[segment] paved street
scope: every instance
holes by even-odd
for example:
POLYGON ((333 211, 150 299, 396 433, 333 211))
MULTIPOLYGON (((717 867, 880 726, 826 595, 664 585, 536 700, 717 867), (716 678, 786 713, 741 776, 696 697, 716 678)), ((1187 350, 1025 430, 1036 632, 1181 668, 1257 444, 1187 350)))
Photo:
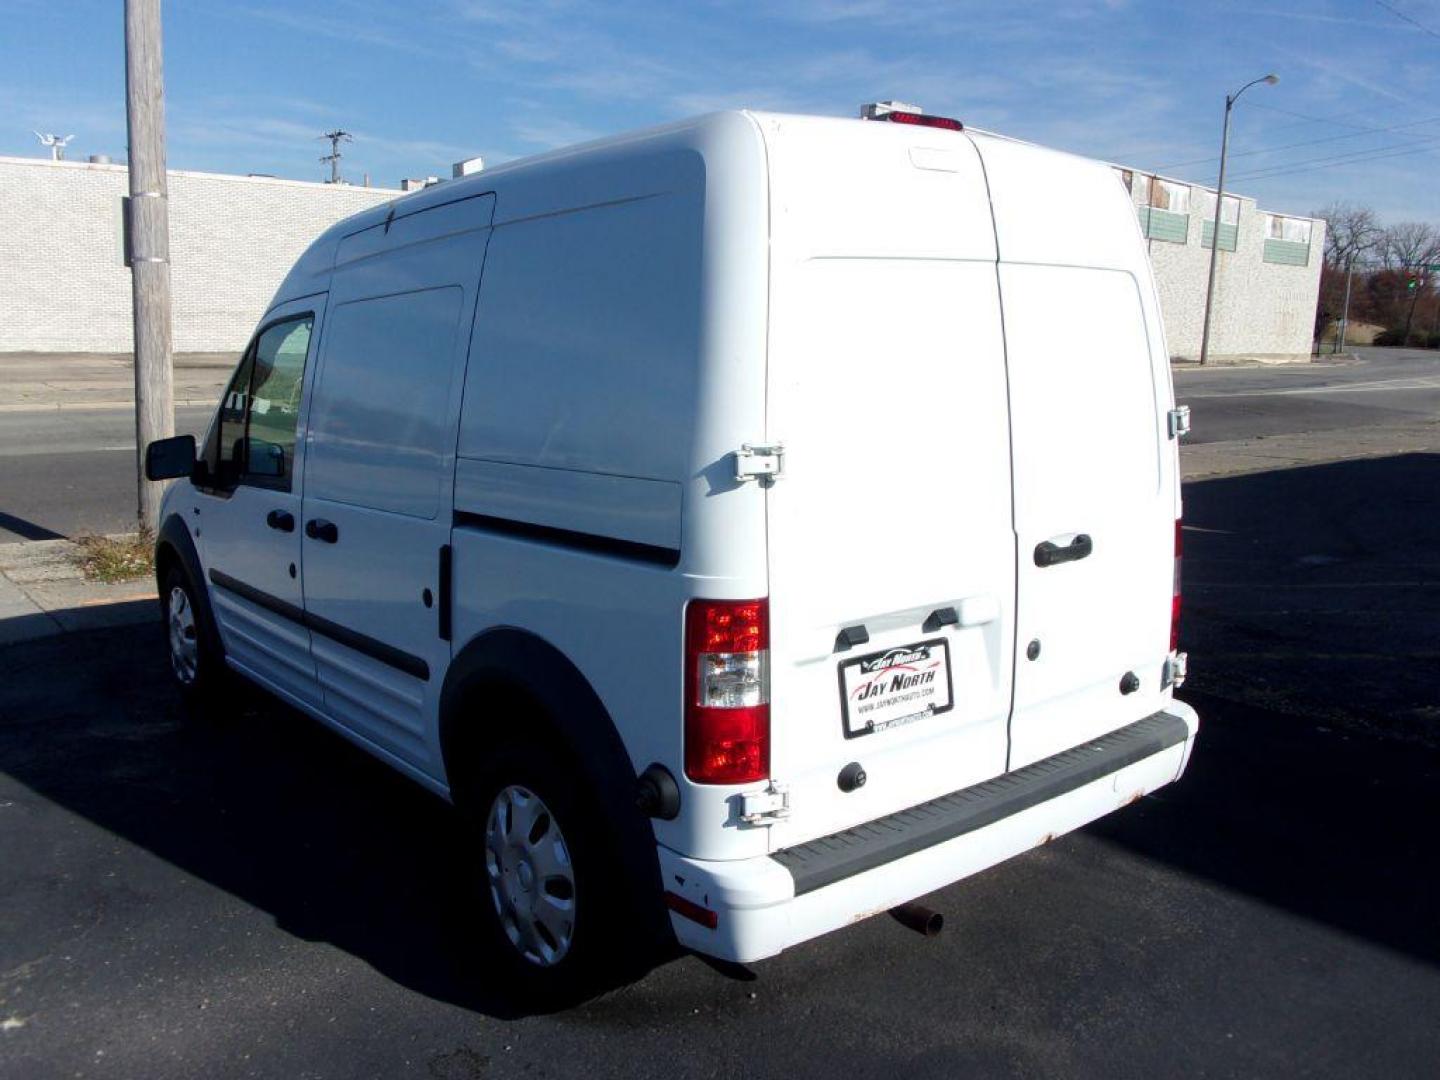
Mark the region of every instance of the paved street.
POLYGON ((1358 350, 1359 359, 1324 357, 1312 364, 1253 367, 1178 368, 1174 377, 1177 400, 1192 407, 1193 432, 1186 440, 1189 445, 1302 431, 1320 431, 1381 425, 1440 416, 1440 353, 1433 351, 1369 348, 1358 350))
MULTIPOLYGON (((1362 428, 1440 416, 1440 353, 1415 350, 1364 349, 1358 362, 1347 358, 1310 365, 1179 370, 1175 377, 1178 399, 1192 406, 1195 430, 1186 443, 1193 445, 1284 433, 1362 428)), ((134 517, 133 418, 125 408, 57 410, 33 389, 34 409, 0 411, 0 542, 129 530, 134 517)), ((187 368, 183 399, 209 402, 218 398, 219 386, 228 373, 228 358, 205 357, 203 367, 187 368)), ((118 370, 83 370, 78 392, 97 398, 122 396, 129 393, 118 370)), ((188 405, 177 410, 177 431, 201 434, 214 405, 188 405)), ((8 387, 4 361, 0 361, 0 390, 8 387)))
MULTIPOLYGON (((1185 694, 1203 714, 1202 737, 1185 780, 1105 821, 929 898, 948 918, 943 936, 925 941, 883 915, 744 970, 719 971, 692 957, 674 958, 637 983, 563 1015, 518 1017, 474 957, 460 838, 445 806, 313 723, 254 692, 225 723, 182 721, 154 625, 91 631, 0 648, 0 1079, 35 1080, 69 1076, 228 1077, 744 1076, 949 1077, 971 1075, 1431 1076, 1440 1057, 1440 847, 1432 825, 1440 816, 1440 651, 1440 454, 1430 449, 1196 480, 1185 485, 1184 641, 1193 669, 1185 694)), ((1257 425, 1304 423, 1302 377, 1343 381, 1340 405, 1400 417, 1427 389, 1367 391, 1366 382, 1425 379, 1421 359, 1384 357, 1335 369, 1202 371, 1178 376, 1200 431, 1236 422, 1238 401, 1257 425)), ((124 414, 98 414, 67 428, 0 416, 7 457, 0 475, 49 455, 17 452, 79 440, 78 454, 125 458, 124 414)))
MULTIPOLYGON (((0 542, 128 531, 134 528, 136 496, 133 413, 121 409, 0 413, 0 542)), ((209 421, 210 409, 191 407, 177 410, 177 432, 200 435, 209 421)))

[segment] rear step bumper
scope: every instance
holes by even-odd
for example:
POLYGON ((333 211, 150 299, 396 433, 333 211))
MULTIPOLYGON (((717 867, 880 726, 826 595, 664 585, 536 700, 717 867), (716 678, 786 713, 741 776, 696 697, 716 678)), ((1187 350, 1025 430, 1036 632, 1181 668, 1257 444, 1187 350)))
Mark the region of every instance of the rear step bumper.
POLYGON ((742 963, 761 958, 943 887, 1083 825, 1178 778, 1185 768, 1199 723, 1195 711, 1175 700, 1163 710, 1121 729, 1011 773, 891 815, 763 857, 727 862, 696 861, 660 848, 666 889, 718 914, 714 930, 675 914, 671 921, 682 944, 707 954, 742 963))

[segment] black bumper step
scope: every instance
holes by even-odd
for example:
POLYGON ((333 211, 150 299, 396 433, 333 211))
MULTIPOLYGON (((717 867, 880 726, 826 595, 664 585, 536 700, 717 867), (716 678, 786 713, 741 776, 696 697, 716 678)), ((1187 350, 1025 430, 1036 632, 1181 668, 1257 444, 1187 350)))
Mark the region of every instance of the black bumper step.
POLYGON ((780 851, 770 856, 792 875, 796 896, 818 889, 984 827, 1076 789, 1186 741, 1188 726, 1180 717, 1161 711, 1109 734, 998 777, 863 824, 780 851))

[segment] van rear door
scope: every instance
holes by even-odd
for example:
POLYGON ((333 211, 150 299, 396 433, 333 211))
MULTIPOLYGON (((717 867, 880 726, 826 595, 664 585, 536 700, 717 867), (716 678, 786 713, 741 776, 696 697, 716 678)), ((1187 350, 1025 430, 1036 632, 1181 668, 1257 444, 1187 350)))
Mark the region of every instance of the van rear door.
POLYGON ((790 812, 771 827, 771 848, 779 849, 851 826, 995 776, 1004 770, 1012 675, 1014 569, 1008 412, 993 229, 977 154, 963 135, 849 121, 774 121, 768 131, 772 181, 772 259, 767 436, 785 445, 783 475, 767 492, 770 581, 772 776, 788 790, 790 812), (854 763, 867 780, 854 788, 854 763))
POLYGON ((1009 380, 1018 553, 1017 652, 1009 769, 1018 768, 1139 719, 1163 706, 1162 673, 1168 651, 1177 502, 1176 453, 1164 424, 1171 399, 1170 377, 1151 273, 1130 202, 1116 175, 1106 166, 1033 147, 975 136, 990 180, 999 250, 1009 380))

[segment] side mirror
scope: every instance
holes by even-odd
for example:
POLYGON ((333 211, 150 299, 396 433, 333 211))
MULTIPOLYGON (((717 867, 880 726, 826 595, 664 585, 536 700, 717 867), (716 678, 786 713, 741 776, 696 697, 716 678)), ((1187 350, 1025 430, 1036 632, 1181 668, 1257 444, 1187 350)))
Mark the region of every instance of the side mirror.
POLYGON ((245 461, 245 472, 251 476, 271 478, 279 478, 285 476, 285 452, 282 446, 254 436, 247 438, 245 458, 236 458, 245 461))
POLYGON ((152 442, 146 447, 145 462, 145 475, 148 480, 155 481, 192 476, 195 468, 196 456, 196 443, 193 435, 186 434, 152 442))

